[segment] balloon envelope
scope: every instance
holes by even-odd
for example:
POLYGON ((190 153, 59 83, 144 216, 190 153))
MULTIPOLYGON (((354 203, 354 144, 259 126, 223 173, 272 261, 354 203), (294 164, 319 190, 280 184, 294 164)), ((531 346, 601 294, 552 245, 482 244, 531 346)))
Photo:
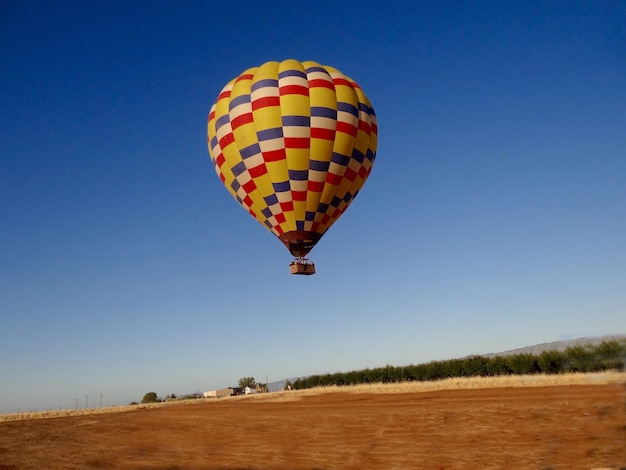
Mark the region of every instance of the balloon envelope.
POLYGON ((371 103, 355 82, 334 68, 307 61, 286 60, 282 62, 269 62, 245 71, 226 85, 211 108, 208 120, 208 147, 216 172, 225 186, 242 207, 281 240, 295 257, 304 257, 351 203, 369 176, 375 158, 377 142, 377 122, 371 103))

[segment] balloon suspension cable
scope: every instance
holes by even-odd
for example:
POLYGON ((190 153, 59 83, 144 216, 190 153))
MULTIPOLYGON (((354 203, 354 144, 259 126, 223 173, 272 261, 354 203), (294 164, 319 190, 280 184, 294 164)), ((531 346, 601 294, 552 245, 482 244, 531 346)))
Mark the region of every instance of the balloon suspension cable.
POLYGON ((290 270, 291 274, 307 275, 311 275, 315 273, 315 266, 313 262, 307 258, 303 257, 296 257, 290 264, 290 270))

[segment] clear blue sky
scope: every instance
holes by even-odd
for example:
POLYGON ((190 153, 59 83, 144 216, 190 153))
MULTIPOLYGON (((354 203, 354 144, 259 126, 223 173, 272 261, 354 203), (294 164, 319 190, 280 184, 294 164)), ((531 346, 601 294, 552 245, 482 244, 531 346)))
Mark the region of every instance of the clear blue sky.
POLYGON ((162 396, 236 385, 238 378, 251 375, 261 381, 393 364, 400 365, 497 351, 566 338, 626 332, 626 6, 623 1, 290 2, 97 2, 4 0, 0 8, 0 411, 72 407, 89 395, 89 405, 128 403, 153 390, 162 396), (206 114, 224 84, 247 68, 287 57, 334 66, 358 82, 372 101, 379 120, 379 147, 373 173, 354 203, 311 253, 319 273, 310 277, 290 276, 288 251, 235 203, 214 174, 206 146, 206 114))

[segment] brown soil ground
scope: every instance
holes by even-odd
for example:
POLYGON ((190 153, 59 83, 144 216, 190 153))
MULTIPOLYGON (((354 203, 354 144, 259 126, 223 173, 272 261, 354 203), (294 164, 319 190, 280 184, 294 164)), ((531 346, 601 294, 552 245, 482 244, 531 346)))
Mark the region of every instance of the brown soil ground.
POLYGON ((623 384, 607 384, 425 391, 417 393, 336 393, 328 391, 315 394, 295 392, 276 393, 250 399, 199 400, 160 407, 135 407, 133 411, 0 422, 0 469, 89 469, 93 468, 148 469, 554 469, 626 468, 626 390, 623 384))

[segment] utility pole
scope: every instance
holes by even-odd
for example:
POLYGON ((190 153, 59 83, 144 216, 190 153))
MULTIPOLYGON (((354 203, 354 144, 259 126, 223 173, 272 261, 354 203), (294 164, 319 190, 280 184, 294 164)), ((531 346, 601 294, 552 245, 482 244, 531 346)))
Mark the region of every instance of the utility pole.
POLYGON ((88 407, 88 395, 85 396, 86 401, 85 408, 86 410, 88 407))
POLYGON ((75 409, 78 410, 78 400, 80 399, 76 398, 76 405, 75 409))
POLYGON ((101 394, 99 395, 100 399, 100 408, 102 408, 102 399, 103 395, 101 394))

